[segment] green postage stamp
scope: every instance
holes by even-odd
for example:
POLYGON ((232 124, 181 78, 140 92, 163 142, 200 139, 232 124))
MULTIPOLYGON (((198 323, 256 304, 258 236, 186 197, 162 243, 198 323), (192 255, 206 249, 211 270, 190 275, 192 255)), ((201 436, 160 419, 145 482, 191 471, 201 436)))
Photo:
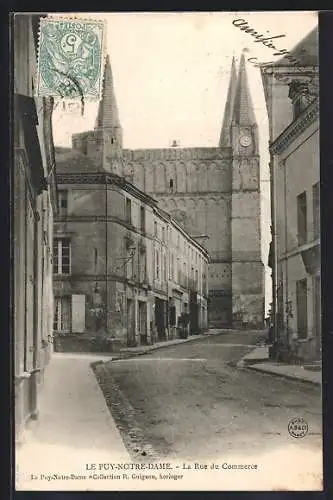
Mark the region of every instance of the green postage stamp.
POLYGON ((73 99, 77 98, 94 99, 100 99, 102 87, 104 58, 105 24, 102 20, 69 19, 49 18, 41 18, 40 25, 39 50, 36 92, 38 96, 51 96, 62 99, 73 99))

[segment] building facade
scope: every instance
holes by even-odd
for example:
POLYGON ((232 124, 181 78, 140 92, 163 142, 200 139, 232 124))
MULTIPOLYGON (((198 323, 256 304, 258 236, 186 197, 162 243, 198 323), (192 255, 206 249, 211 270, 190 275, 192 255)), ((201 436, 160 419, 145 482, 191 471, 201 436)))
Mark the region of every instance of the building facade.
POLYGON ((75 150, 69 152, 57 151, 57 164, 60 212, 54 223, 53 267, 54 277, 55 312, 53 328, 57 338, 63 340, 69 338, 83 346, 82 340, 109 338, 121 345, 133 346, 176 337, 182 333, 177 329, 182 312, 189 315, 188 333, 197 333, 207 328, 207 288, 208 256, 207 251, 188 235, 169 215, 159 208, 155 200, 119 176, 106 172, 98 162, 94 163, 75 150))
POLYGON ((161 149, 128 150, 123 148, 123 135, 116 102, 110 59, 106 60, 103 96, 98 113, 95 130, 73 135, 73 149, 92 160, 100 162, 105 170, 121 176, 158 201, 159 206, 171 215, 191 235, 202 242, 210 255, 209 274, 209 322, 211 326, 262 326, 264 319, 264 269, 261 258, 260 209, 260 176, 258 130, 248 85, 244 55, 242 55, 238 74, 233 60, 231 75, 219 145, 215 148, 188 148, 172 147, 161 149))
POLYGON ((318 33, 316 28, 290 52, 293 61, 285 57, 272 66, 266 66, 261 69, 264 86, 270 125, 270 160, 272 213, 272 244, 271 262, 273 282, 273 310, 275 330, 275 338, 272 355, 284 360, 305 361, 320 359, 321 353, 320 258, 320 195, 319 106, 318 33))
POLYGON ((34 97, 33 83, 36 72, 39 16, 27 15, 14 15, 14 37, 13 154, 11 185, 12 213, 11 230, 13 272, 12 277, 12 335, 14 351, 15 397, 15 414, 16 436, 18 440, 29 419, 38 418, 38 394, 43 378, 44 370, 49 360, 52 349, 53 294, 52 289, 52 266, 53 216, 57 209, 57 196, 55 172, 55 161, 52 132, 52 117, 53 103, 51 99, 34 97))

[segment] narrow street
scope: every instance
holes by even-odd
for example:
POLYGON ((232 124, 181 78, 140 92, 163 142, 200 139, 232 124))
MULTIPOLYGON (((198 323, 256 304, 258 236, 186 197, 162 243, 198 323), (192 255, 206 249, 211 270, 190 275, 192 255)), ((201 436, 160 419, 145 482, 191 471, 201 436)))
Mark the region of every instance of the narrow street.
POLYGON ((270 375, 240 370, 236 366, 237 361, 250 350, 256 339, 253 334, 244 332, 231 332, 159 350, 146 355, 130 359, 111 362, 97 369, 97 376, 109 407, 130 453, 134 456, 143 449, 152 449, 159 459, 190 460, 212 460, 224 457, 230 459, 241 456, 245 459, 256 456, 284 451, 286 446, 292 448, 296 445, 298 452, 298 461, 303 460, 298 448, 317 454, 321 449, 321 389, 299 382, 281 379, 270 375), (304 438, 292 438, 288 432, 288 423, 294 417, 302 417, 307 421, 309 430, 304 438))

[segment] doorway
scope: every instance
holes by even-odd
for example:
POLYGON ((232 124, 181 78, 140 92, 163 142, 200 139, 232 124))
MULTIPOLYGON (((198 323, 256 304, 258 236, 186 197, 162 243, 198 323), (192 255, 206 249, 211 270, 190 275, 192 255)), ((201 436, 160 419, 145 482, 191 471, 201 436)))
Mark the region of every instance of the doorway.
POLYGON ((131 299, 127 299, 127 343, 130 347, 135 345, 135 335, 134 314, 134 301, 131 299))
POLYGON ((190 312, 189 310, 190 318, 190 335, 197 334, 199 329, 198 318, 199 309, 198 307, 197 292, 192 292, 191 290, 190 295, 190 302, 189 306, 190 312))
POLYGON ((155 321, 157 332, 158 338, 159 340, 163 340, 165 339, 166 317, 166 302, 156 297, 155 300, 155 321))
POLYGON ((297 323, 298 337, 302 339, 306 339, 308 335, 308 330, 307 307, 307 279, 305 278, 296 282, 297 307, 297 323))
POLYGON ((139 300, 138 305, 138 322, 139 328, 140 342, 143 346, 147 344, 147 306, 145 302, 139 300))

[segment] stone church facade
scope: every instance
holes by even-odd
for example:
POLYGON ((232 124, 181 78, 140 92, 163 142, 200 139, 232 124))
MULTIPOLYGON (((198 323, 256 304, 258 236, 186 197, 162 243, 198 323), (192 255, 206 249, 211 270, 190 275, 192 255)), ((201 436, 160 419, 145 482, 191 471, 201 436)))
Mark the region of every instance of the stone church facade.
POLYGON ((248 85, 244 54, 242 55, 238 72, 233 59, 229 86, 219 144, 216 148, 189 148, 171 147, 163 149, 143 149, 131 150, 123 148, 123 135, 117 107, 110 62, 108 57, 105 67, 103 97, 100 103, 94 131, 72 135, 73 148, 102 164, 105 170, 122 176, 158 201, 159 206, 173 216, 182 227, 208 250, 210 258, 209 271, 209 322, 211 326, 262 326, 264 319, 264 268, 261 258, 260 202, 260 176, 258 130, 248 85))

